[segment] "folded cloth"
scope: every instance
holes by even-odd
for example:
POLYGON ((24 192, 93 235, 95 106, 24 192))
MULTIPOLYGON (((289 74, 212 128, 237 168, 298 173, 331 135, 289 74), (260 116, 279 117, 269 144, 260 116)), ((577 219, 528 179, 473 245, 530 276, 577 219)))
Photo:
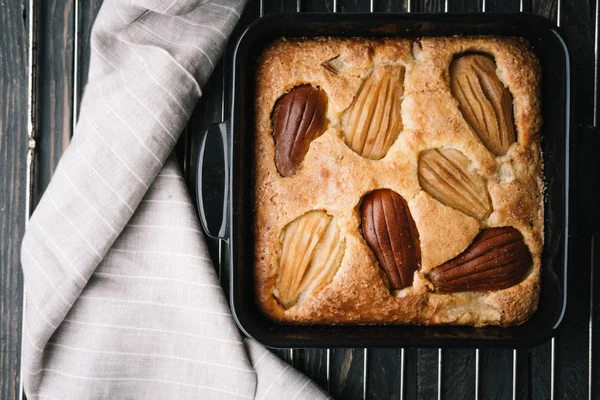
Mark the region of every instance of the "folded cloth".
POLYGON ((26 301, 22 366, 27 398, 71 399, 232 398, 315 399, 328 397, 316 385, 255 342, 241 340, 206 249, 195 211, 176 162, 168 158, 243 8, 244 0, 203 1, 199 0, 105 0, 93 29, 90 72, 76 132, 29 224, 22 246, 22 265, 25 277, 26 301))

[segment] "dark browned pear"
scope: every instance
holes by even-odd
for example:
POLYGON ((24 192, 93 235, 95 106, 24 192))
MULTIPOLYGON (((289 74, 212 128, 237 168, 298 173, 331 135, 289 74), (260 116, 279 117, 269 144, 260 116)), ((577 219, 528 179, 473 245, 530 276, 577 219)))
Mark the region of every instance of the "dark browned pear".
POLYGON ((275 161, 278 172, 284 177, 289 177, 297 172, 313 140, 321 135, 326 130, 326 117, 327 95, 321 88, 305 84, 294 88, 282 96, 276 103, 272 116, 273 134, 276 148, 275 161))
POLYGON ((520 232, 513 227, 499 227, 485 229, 480 232, 466 250, 456 257, 433 269, 430 274, 431 280, 438 292, 447 293, 471 291, 495 291, 508 288, 517 284, 523 280, 532 266, 532 258, 520 232))
POLYGON ((420 267, 421 257, 419 235, 407 203, 402 196, 390 189, 378 189, 367 194, 363 199, 361 206, 362 232, 367 243, 375 255, 380 267, 386 275, 391 289, 398 290, 412 286, 414 274, 420 267))

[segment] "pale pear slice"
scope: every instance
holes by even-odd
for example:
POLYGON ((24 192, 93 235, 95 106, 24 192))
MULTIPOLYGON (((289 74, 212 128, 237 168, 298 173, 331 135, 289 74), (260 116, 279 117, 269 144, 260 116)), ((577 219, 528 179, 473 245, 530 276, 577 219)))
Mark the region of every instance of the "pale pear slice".
POLYGON ((401 117, 401 104, 404 91, 404 82, 405 68, 401 66, 378 65, 363 84, 350 107, 345 112, 342 118, 342 130, 345 142, 355 153, 372 160, 378 160, 384 157, 397 138, 403 127, 401 117))
POLYGON ((459 151, 454 149, 433 149, 422 152, 419 157, 418 172, 419 183, 424 191, 443 204, 456 209, 470 216, 483 220, 491 213, 492 207, 485 179, 475 172, 468 169, 470 162, 467 157, 459 151))
POLYGON ((273 293, 280 304, 286 309, 293 306, 330 283, 340 266, 345 250, 345 243, 337 224, 336 219, 323 211, 318 210, 308 212, 290 223, 284 228, 281 234, 281 248, 279 256, 278 273, 273 293))

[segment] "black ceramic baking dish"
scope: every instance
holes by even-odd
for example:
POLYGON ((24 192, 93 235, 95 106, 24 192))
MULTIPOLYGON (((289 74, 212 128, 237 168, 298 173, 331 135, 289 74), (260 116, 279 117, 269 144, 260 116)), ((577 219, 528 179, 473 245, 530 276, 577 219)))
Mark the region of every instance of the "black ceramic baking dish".
POLYGON ((209 236, 222 238, 227 250, 223 261, 230 270, 230 297, 232 312, 240 328, 245 334, 270 347, 528 347, 541 343, 551 337, 561 320, 566 307, 567 267, 570 227, 569 222, 569 178, 571 151, 571 80, 568 50, 555 25, 542 17, 526 14, 301 14, 273 14, 260 19, 248 28, 239 40, 233 58, 231 96, 231 120, 211 127, 202 138, 198 149, 197 192, 199 211, 204 228, 209 236), (539 308, 532 318, 521 326, 506 328, 489 327, 365 325, 294 325, 275 322, 264 315, 255 301, 253 261, 253 158, 255 73, 257 58, 266 44, 279 37, 303 37, 326 36, 351 37, 391 37, 449 36, 453 35, 492 35, 524 37, 530 42, 542 65, 543 149, 546 189, 545 204, 545 242, 542 261, 543 267, 539 308))

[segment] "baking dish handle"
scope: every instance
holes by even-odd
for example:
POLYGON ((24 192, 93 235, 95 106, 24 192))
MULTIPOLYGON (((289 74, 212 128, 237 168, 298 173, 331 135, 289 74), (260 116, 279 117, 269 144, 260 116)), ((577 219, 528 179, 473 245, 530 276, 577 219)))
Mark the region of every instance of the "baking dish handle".
POLYGON ((197 202, 201 223, 204 230, 209 237, 226 240, 228 232, 227 219, 227 209, 229 190, 229 184, 227 126, 225 122, 211 124, 201 136, 197 167, 197 202))

